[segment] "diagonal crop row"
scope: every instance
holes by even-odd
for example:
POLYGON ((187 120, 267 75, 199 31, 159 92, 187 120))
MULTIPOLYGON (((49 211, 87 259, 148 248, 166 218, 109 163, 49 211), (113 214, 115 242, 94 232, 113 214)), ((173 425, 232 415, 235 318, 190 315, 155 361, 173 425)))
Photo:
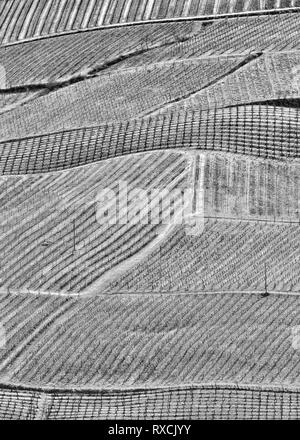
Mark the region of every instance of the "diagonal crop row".
POLYGON ((85 298, 47 297, 32 295, 1 295, 1 307, 0 318, 4 317, 7 336, 6 349, 0 351, 1 382, 35 386, 48 387, 55 384, 56 388, 68 390, 146 388, 187 385, 211 382, 216 383, 235 383, 292 386, 299 386, 298 367, 298 354, 292 345, 292 328, 299 325, 298 315, 299 301, 295 296, 273 296, 263 299, 250 294, 185 295, 114 295, 85 298), (6 312, 11 308, 14 312, 7 323, 6 312))
POLYGON ((42 2, 35 0, 2 0, 0 9, 0 13, 3 18, 0 21, 0 37, 3 44, 44 36, 54 35, 77 30, 92 29, 96 27, 121 23, 143 22, 143 21, 201 16, 217 16, 221 14, 281 9, 299 7, 299 0, 270 0, 262 2, 255 0, 244 0, 240 1, 232 0, 202 0, 201 2, 193 0, 174 0, 147 0, 143 2, 128 0, 79 0, 74 2, 70 0, 62 1, 46 0, 42 2))
MULTIPOLYGON (((122 222, 122 218, 116 219, 116 224, 109 223, 110 217, 103 224, 99 224, 96 217, 97 195, 103 188, 108 188, 117 194, 119 182, 125 182, 129 191, 136 188, 144 188, 148 191, 152 188, 172 189, 185 186, 187 181, 186 158, 180 155, 165 153, 161 154, 146 155, 121 161, 118 165, 114 160, 109 164, 92 166, 88 169, 82 169, 48 176, 19 180, 13 177, 6 180, 1 187, 2 210, 1 223, 1 242, 0 246, 3 257, 0 270, 1 285, 10 288, 48 289, 55 291, 77 291, 98 279, 105 272, 135 254, 155 238, 159 224, 138 223, 133 225, 127 221, 122 222)), ((113 204, 108 215, 115 213, 113 204)))
POLYGON ((69 391, 7 386, 1 386, 0 397, 1 407, 0 416, 2 420, 101 420, 160 420, 164 419, 181 420, 292 420, 299 419, 299 391, 292 389, 235 385, 208 384, 185 387, 158 389, 110 391, 95 390, 87 391, 77 390, 69 391))
POLYGON ((200 27, 194 37, 165 48, 157 49, 153 49, 151 52, 142 54, 132 59, 125 60, 123 65, 132 66, 139 64, 150 64, 154 62, 165 62, 168 60, 178 60, 191 58, 226 55, 247 55, 266 52, 270 53, 275 52, 299 50, 299 26, 300 14, 285 14, 276 16, 267 16, 240 18, 234 18, 223 20, 217 20, 212 22, 208 25, 200 27))
POLYGON ((219 220, 206 220, 204 231, 200 236, 187 237, 182 228, 178 228, 169 239, 144 260, 114 282, 107 285, 106 292, 139 292, 143 291, 156 292, 162 291, 173 292, 186 292, 193 291, 197 292, 222 291, 254 291, 263 292, 266 288, 271 291, 300 292, 300 256, 299 252, 300 244, 300 225, 292 225, 266 224, 258 222, 243 222, 217 219, 219 220))
POLYGON ((97 30, 92 32, 58 36, 52 39, 45 39, 27 42, 26 44, 0 47, 1 66, 5 68, 7 84, 6 88, 17 87, 34 84, 46 85, 61 81, 64 78, 71 78, 77 75, 84 74, 106 68, 111 65, 122 65, 125 61, 145 52, 150 52, 156 48, 171 45, 177 42, 175 36, 179 35, 184 40, 195 34, 197 29, 193 22, 175 24, 169 23, 135 27, 97 30))
POLYGON ((227 75, 241 63, 243 59, 238 57, 219 59, 210 59, 174 64, 170 63, 154 65, 146 69, 142 68, 101 74, 95 78, 87 79, 78 83, 52 90, 42 89, 38 91, 44 94, 26 105, 11 111, 0 118, 1 125, 0 136, 7 138, 23 137, 37 133, 51 132, 68 127, 78 127, 112 121, 128 120, 164 107, 171 102, 176 102, 193 95, 219 78, 227 75))
POLYGON ((189 109, 207 109, 215 107, 223 107, 251 103, 278 100, 299 99, 300 95, 300 85, 296 76, 296 72, 300 65, 300 57, 298 52, 286 53, 266 54, 248 63, 226 76, 197 92, 179 102, 171 103, 161 108, 162 113, 168 111, 182 108, 189 109))

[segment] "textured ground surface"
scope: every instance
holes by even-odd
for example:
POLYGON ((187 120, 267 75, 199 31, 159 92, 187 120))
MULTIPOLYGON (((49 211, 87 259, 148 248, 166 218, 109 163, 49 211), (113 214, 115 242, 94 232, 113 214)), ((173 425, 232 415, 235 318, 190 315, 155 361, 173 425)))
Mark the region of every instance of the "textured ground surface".
POLYGON ((4 0, 1 5, 1 20, 0 24, 1 28, 0 36, 4 44, 44 36, 54 35, 66 32, 88 29, 114 24, 138 22, 152 20, 182 18, 200 16, 216 16, 230 13, 274 11, 281 9, 286 10, 300 7, 299 0, 184 0, 132 0, 105 0, 101 1, 93 0, 79 0, 74 3, 72 0, 46 0, 42 2, 35 0, 4 0))
POLYGON ((169 0, 109 0, 68 1, 6 0, 0 3, 0 262, 0 419, 55 419, 160 418, 215 419, 299 419, 300 357, 300 152, 299 141, 300 115, 300 2, 296 0, 169 0), (130 222, 123 211, 116 224, 111 224, 117 206, 110 192, 105 223, 99 223, 99 192, 107 188, 119 197, 125 184, 128 192, 142 188, 145 202, 153 190, 173 191, 172 216, 175 220, 182 210, 180 194, 189 189, 191 208, 189 219, 175 226, 165 221, 169 210, 159 201, 152 206, 159 214, 157 223, 149 223, 149 212, 141 207, 141 200, 132 199, 129 210, 130 222))

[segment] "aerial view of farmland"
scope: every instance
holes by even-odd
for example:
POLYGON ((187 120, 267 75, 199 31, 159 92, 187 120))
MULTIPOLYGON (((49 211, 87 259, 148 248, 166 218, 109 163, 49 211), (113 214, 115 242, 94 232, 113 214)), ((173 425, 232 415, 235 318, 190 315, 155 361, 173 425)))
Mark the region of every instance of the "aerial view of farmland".
MULTIPOLYGON (((270 420, 300 420, 300 0, 0 0, 0 420, 83 420, 114 421, 111 434, 143 436, 141 423, 127 432, 115 421, 133 421, 270 420)), ((189 425, 168 425, 160 433, 177 437, 176 430, 189 436, 189 425)))

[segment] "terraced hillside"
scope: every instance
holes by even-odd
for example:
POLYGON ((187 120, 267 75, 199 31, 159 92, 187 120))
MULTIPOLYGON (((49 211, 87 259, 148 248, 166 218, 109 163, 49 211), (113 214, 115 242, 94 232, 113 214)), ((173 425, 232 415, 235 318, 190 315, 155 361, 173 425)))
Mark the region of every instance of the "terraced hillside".
POLYGON ((133 0, 78 0, 74 2, 70 0, 46 0, 42 2, 35 0, 2 0, 0 12, 2 18, 0 22, 0 37, 3 43, 7 43, 45 36, 115 24, 149 21, 155 20, 205 16, 217 16, 223 14, 258 11, 295 8, 300 7, 298 0, 205 0, 145 0, 141 1, 133 0))
POLYGON ((0 114, 22 105, 21 114, 12 112, 17 120, 31 112, 36 117, 36 107, 43 107, 43 113, 61 112, 61 100, 69 100, 71 95, 77 95, 78 99, 87 99, 91 108, 95 103, 94 93, 101 104, 100 119, 126 119, 146 110, 157 110, 166 105, 182 100, 184 105, 191 106, 189 97, 196 101, 194 106, 204 108, 213 105, 224 105, 269 99, 298 97, 299 91, 293 84, 293 69, 297 67, 297 54, 299 27, 299 15, 294 13, 277 15, 215 20, 205 27, 205 22, 187 21, 183 23, 159 23, 127 28, 103 29, 83 33, 59 36, 0 48, 1 67, 6 69, 6 81, 0 92, 1 103, 0 114), (34 104, 23 105, 40 96, 44 96, 34 104), (286 68, 282 70, 284 56, 287 60, 286 68), (124 104, 124 100, 133 101, 131 106, 124 104), (142 85, 144 89, 142 94, 136 93, 142 85), (177 93, 185 82, 184 92, 177 93), (49 103, 57 100, 55 109, 49 103), (289 26, 292 36, 285 31, 289 26), (257 75, 258 85, 252 78, 257 75), (119 101, 123 103, 123 108, 118 106, 119 101), (88 98, 88 94, 93 94, 93 99, 88 98), (74 46, 81 49, 74 52, 74 46), (147 96, 144 102, 140 96, 147 96), (208 66, 210 75, 207 79, 208 66), (224 76, 226 85, 224 90, 224 76))
POLYGON ((239 54, 244 56, 266 51, 270 53, 281 51, 297 50, 299 43, 299 15, 294 13, 288 13, 281 15, 223 19, 212 21, 207 25, 203 22, 188 21, 181 23, 157 23, 145 24, 135 27, 124 28, 102 29, 69 35, 63 35, 11 46, 0 46, 1 65, 5 67, 7 74, 8 86, 14 87, 26 84, 36 84, 57 81, 61 78, 68 77, 87 70, 93 71, 96 67, 108 68, 107 63, 115 62, 110 68, 136 67, 154 63, 191 58, 239 54), (286 32, 287 27, 290 28, 291 34, 286 32), (74 47, 78 47, 80 51, 74 51, 74 47), (61 62, 56 62, 59 57, 61 62))
MULTIPOLYGON (((200 156, 198 183, 192 182, 192 170, 195 162, 194 155, 177 154, 164 152, 138 155, 119 159, 118 163, 113 159, 104 164, 92 165, 74 170, 43 175, 1 178, 1 237, 0 251, 3 257, 0 273, 0 289, 12 291, 27 289, 39 292, 90 293, 97 295, 104 289, 108 291, 170 291, 250 290, 264 291, 264 263, 270 267, 269 289, 297 292, 300 287, 294 268, 298 260, 300 212, 299 201, 299 164, 286 163, 215 154, 200 156), (102 188, 107 188, 116 194, 120 192, 120 181, 129 193, 136 188, 143 188, 147 191, 162 189, 172 191, 191 187, 194 194, 198 185, 203 195, 206 226, 201 236, 187 237, 182 227, 167 231, 162 215, 155 224, 148 224, 149 205, 143 205, 145 212, 137 224, 123 222, 123 214, 116 219, 116 225, 107 222, 99 225, 97 214, 97 197, 102 188), (120 278, 112 287, 109 280, 120 278)), ((132 219, 141 207, 139 199, 131 203, 132 219)), ((173 197, 178 210, 181 206, 180 193, 173 197)), ((110 211, 111 220, 116 216, 113 199, 110 211)), ((159 200, 151 201, 152 212, 159 206, 159 200)), ((170 207, 165 205, 166 216, 170 207)))
MULTIPOLYGON (((258 222, 236 221, 226 221, 226 219, 206 220, 204 231, 200 236, 188 237, 182 229, 174 231, 172 235, 142 263, 130 270, 117 281, 106 286, 107 292, 131 291, 142 292, 146 291, 205 292, 233 292, 256 291, 263 294, 267 290, 282 293, 300 293, 300 280, 298 272, 295 268, 299 267, 299 224, 282 224, 258 222)), ((87 288, 87 292, 94 293, 98 286, 87 288)))
POLYGON ((54 38, 30 41, 25 44, 0 47, 1 64, 5 67, 7 75, 7 88, 33 84, 41 84, 54 83, 73 76, 83 74, 89 71, 98 70, 107 70, 127 59, 135 57, 142 53, 174 44, 181 40, 185 41, 195 35, 200 26, 191 20, 183 23, 160 23, 128 28, 102 29, 89 32, 58 36, 54 38), (80 49, 75 51, 74 47, 80 49))
POLYGON ((195 37, 163 49, 154 50, 146 54, 140 55, 130 60, 126 60, 126 64, 131 66, 136 65, 137 61, 150 63, 154 62, 164 62, 171 59, 175 59, 179 60, 187 58, 195 58, 205 56, 215 56, 242 55, 246 56, 252 54, 264 52, 272 53, 299 50, 299 14, 286 13, 273 16, 268 16, 229 18, 217 20, 213 20, 208 23, 202 22, 198 22, 198 31, 195 37), (289 28, 289 32, 285 31, 289 28))
MULTIPOLYGON (((134 212, 138 213, 139 201, 135 202, 129 213, 122 214, 122 207, 118 207, 118 216, 114 221, 115 213, 114 204, 109 213, 113 218, 99 224, 97 213, 97 197, 102 188, 108 188, 116 193, 120 191, 120 182, 124 182, 128 194, 136 188, 144 188, 148 191, 157 188, 163 188, 169 191, 186 187, 189 179, 187 159, 183 156, 164 153, 126 159, 119 163, 118 168, 114 161, 104 165, 100 165, 64 173, 20 179, 14 178, 2 178, 2 213, 1 220, 2 228, 1 245, 4 258, 1 268, 1 286, 10 289, 26 288, 36 290, 79 292, 92 282, 134 255, 147 254, 147 245, 155 246, 159 225, 163 226, 162 219, 153 225, 147 221, 148 211, 140 221, 134 222, 134 212)), ((175 204, 180 208, 180 200, 175 200, 175 204)), ((160 202, 154 200, 153 207, 160 202)))
POLYGON ((199 92, 190 93, 188 97, 179 101, 175 99, 160 110, 164 114, 168 108, 170 112, 182 108, 195 110, 199 108, 206 109, 214 107, 225 107, 253 102, 267 103, 269 101, 299 99, 300 93, 299 89, 294 79, 300 61, 299 52, 283 53, 266 54, 255 59, 237 69, 230 75, 223 76, 216 81, 212 81, 211 85, 207 87, 203 87, 199 92))
POLYGON ((4 0, 0 6, 0 419, 143 419, 231 419, 299 419, 300 183, 299 173, 300 87, 300 0, 86 0, 4 0))
MULTIPOLYGON (((299 109, 273 106, 250 105, 217 109, 209 111, 185 111, 123 122, 63 131, 4 141, 0 143, 1 160, 0 174, 25 174, 51 172, 71 168, 125 155, 147 152, 155 150, 210 151, 239 154, 281 160, 299 160, 298 138, 299 122, 299 109)), ((22 117, 19 121, 20 133, 34 131, 35 127, 25 124, 22 117)), ((18 129, 16 124, 2 126, 4 134, 10 127, 10 134, 17 133, 18 129)), ((85 115, 78 113, 81 127, 85 122, 85 115)), ((72 125, 76 122, 73 117, 68 124, 72 125)), ((31 123, 36 124, 34 117, 31 123)), ((62 119, 58 118, 58 125, 62 119)))
MULTIPOLYGON (((58 390, 79 390, 78 395, 89 390, 116 390, 120 391, 146 389, 151 390, 171 387, 178 388, 194 385, 196 389, 203 384, 254 384, 264 387, 281 386, 290 391, 299 384, 299 353, 292 347, 292 329, 299 324, 299 301, 297 296, 274 296, 263 298, 256 294, 176 295, 102 295, 96 298, 75 298, 24 295, 1 295, 1 319, 7 330, 6 350, 0 352, 2 383, 44 388, 54 387, 58 390)), ((200 403, 195 403, 184 408, 187 413, 200 403)))

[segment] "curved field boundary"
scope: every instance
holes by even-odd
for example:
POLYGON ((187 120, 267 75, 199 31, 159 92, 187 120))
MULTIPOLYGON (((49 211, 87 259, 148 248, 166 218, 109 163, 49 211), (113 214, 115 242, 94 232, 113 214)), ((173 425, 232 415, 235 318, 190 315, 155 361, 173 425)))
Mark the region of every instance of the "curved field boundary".
POLYGON ((184 419, 189 420, 196 419, 221 419, 225 420, 242 419, 275 419, 284 420, 300 418, 300 393, 298 389, 278 387, 262 387, 253 385, 225 384, 201 384, 189 387, 133 390, 97 391, 64 391, 8 386, 0 386, 0 419, 18 419, 37 420, 70 419, 74 420, 91 419, 101 420, 124 419, 184 419))
MULTIPOLYGON (((168 221, 162 223, 163 228, 149 224, 144 215, 134 227, 124 213, 115 219, 113 228, 109 221, 114 215, 114 208, 104 223, 98 222, 96 217, 97 195, 102 188, 109 188, 118 194, 119 182, 126 182, 128 190, 140 187, 149 190, 160 188, 171 190, 192 187, 197 195, 202 187, 202 179, 196 178, 196 168, 203 177, 205 188, 203 200, 206 223, 203 237, 194 237, 191 242, 179 238, 179 247, 193 251, 184 253, 179 249, 175 254, 169 248, 167 265, 170 270, 165 275, 166 284, 161 282, 161 272, 165 270, 166 255, 155 254, 150 267, 139 267, 138 274, 129 278, 129 282, 109 290, 109 293, 127 290, 164 291, 212 291, 245 290, 262 293, 264 288, 262 268, 272 254, 274 271, 269 276, 268 291, 300 292, 300 286, 295 269, 299 246, 299 165, 281 161, 250 159, 232 154, 221 154, 201 155, 201 164, 195 155, 156 152, 148 154, 127 155, 117 160, 112 159, 92 165, 71 170, 41 175, 1 177, 0 252, 3 258, 0 270, 0 285, 10 294, 18 289, 25 294, 30 290, 50 295, 80 292, 85 296, 92 293, 83 291, 93 284, 93 294, 98 295, 104 284, 120 278, 123 269, 127 272, 139 263, 146 260, 155 249, 168 247, 170 240, 176 248, 176 238, 173 242, 166 229, 168 221), (205 274, 199 275, 202 261, 210 262, 205 274), (223 260, 226 269, 220 273, 217 263, 223 260), (178 272, 184 260, 184 274, 178 272), (205 239, 211 245, 206 251, 205 239), (207 278, 206 286, 202 285, 203 278, 207 278), (220 278, 216 286, 216 276, 218 272, 220 278), (198 274, 200 281, 194 276, 193 272, 198 274), (246 263, 241 269, 241 261, 246 263)), ((180 199, 176 196, 175 206, 181 212, 180 199)), ((152 203, 151 210, 153 214, 158 205, 152 203)), ((138 207, 135 203, 131 208, 132 213, 138 207)), ((169 212, 166 204, 163 212, 169 212)))
POLYGON ((191 95, 181 100, 175 99, 161 108, 152 113, 165 113, 169 110, 173 111, 185 108, 190 110, 207 109, 217 107, 227 107, 237 105, 243 105, 259 103, 267 105, 267 101, 275 101, 281 99, 299 99, 300 93, 294 83, 292 72, 300 65, 300 52, 290 52, 282 53, 265 54, 237 68, 227 75, 219 78, 206 87, 205 86, 200 90, 190 94, 191 95))
MULTIPOLYGON (((264 288, 263 267, 265 263, 269 264, 271 255, 273 268, 268 277, 268 292, 300 293, 300 286, 296 269, 299 246, 299 164, 280 161, 251 159, 231 154, 202 155, 201 164, 187 154, 156 153, 128 155, 116 160, 112 159, 92 165, 51 174, 1 177, 0 253, 3 257, 0 272, 0 285, 9 293, 34 291, 42 294, 79 292, 92 296, 88 286, 93 286, 93 294, 98 295, 106 283, 120 278, 123 269, 132 276, 125 276, 121 284, 109 289, 108 293, 126 290, 144 292, 196 291, 201 292, 235 290, 262 293, 264 288), (119 182, 126 182, 128 190, 140 187, 149 190, 160 188, 171 190, 190 187, 192 181, 194 191, 202 187, 200 180, 192 180, 197 168, 204 180, 204 215, 206 222, 202 235, 187 241, 183 235, 166 236, 166 222, 162 223, 163 228, 146 220, 147 210, 136 226, 125 215, 119 215, 112 226, 108 221, 114 217, 114 209, 110 210, 110 215, 104 223, 98 222, 96 217, 97 195, 102 188, 109 188, 118 194, 119 182), (132 275, 131 270, 139 263, 137 273, 132 275), (207 261, 208 269, 203 269, 201 261, 207 261), (174 253, 170 244, 180 248, 174 253), (161 255, 154 250, 161 246, 161 255), (165 256, 165 248, 169 249, 165 256)), ((177 195, 175 206, 181 212, 180 201, 177 195)), ((131 208, 132 213, 138 207, 135 203, 131 208)), ((150 209, 154 213, 156 204, 150 209)), ((167 204, 164 213, 168 212, 167 204)))
POLYGON ((191 19, 199 20, 258 14, 266 14, 295 11, 299 11, 300 2, 296 0, 266 0, 258 2, 257 0, 245 0, 241 2, 236 0, 204 0, 200 2, 196 0, 146 0, 142 1, 134 0, 77 0, 74 4, 73 0, 48 0, 41 2, 37 0, 7 0, 2 2, 0 13, 4 17, 0 21, 0 39, 3 44, 46 36, 81 30, 97 28, 104 26, 131 24, 191 19))
MULTIPOLYGON (((130 58, 134 58, 139 54, 151 51, 156 48, 160 48, 178 43, 177 36, 184 41, 197 33, 193 22, 182 23, 160 24, 149 26, 132 27, 128 29, 121 28, 109 29, 104 28, 95 32, 82 34, 62 35, 54 39, 47 39, 27 42, 27 45, 14 45, 7 47, 0 47, 1 67, 5 68, 6 78, 6 86, 2 86, 3 90, 26 84, 47 84, 47 82, 56 82, 60 77, 69 78, 75 75, 101 67, 112 67, 111 63, 121 63, 130 58)), ((288 20, 292 30, 294 25, 288 20)), ((283 28, 287 26, 285 20, 283 28)))
MULTIPOLYGON (((71 81, 67 80, 49 85, 42 85, 28 86, 29 89, 39 90, 42 95, 38 99, 2 116, 0 120, 0 139, 21 138, 30 136, 44 132, 56 132, 65 128, 73 128, 96 125, 109 122, 124 121, 142 116, 163 108, 171 102, 177 102, 224 77, 248 61, 241 57, 224 57, 220 59, 215 58, 183 63, 154 65, 147 69, 146 68, 122 72, 107 72, 104 64, 99 64, 96 69, 97 73, 93 74, 93 69, 90 69, 90 76, 99 75, 95 77, 87 79, 88 75, 81 74, 73 77, 71 81)), ((20 90, 27 90, 26 85, 20 90)), ((8 97, 10 91, 6 91, 8 97)))
MULTIPOLYGON (((166 62, 167 60, 192 58, 205 56, 232 55, 247 55, 264 52, 275 52, 299 50, 299 22, 300 14, 290 13, 285 14, 279 14, 270 16, 266 15, 260 15, 244 18, 238 18, 215 20, 205 26, 204 23, 197 29, 195 21, 193 31, 196 35, 192 38, 169 47, 154 49, 150 52, 125 61, 125 64, 134 67, 138 64, 151 64, 154 62, 166 62)), ((154 25, 148 27, 154 28, 154 25)))
POLYGON ((0 143, 0 174, 29 174, 50 172, 68 169, 123 155, 158 150, 168 150, 172 149, 185 150, 217 151, 234 153, 279 160, 299 159, 299 120, 300 110, 273 106, 261 106, 257 105, 225 108, 212 111, 176 113, 137 120, 132 120, 116 124, 107 124, 94 127, 76 129, 20 139, 4 141, 0 143))
MULTIPOLYGON (((97 196, 103 188, 110 188, 115 194, 119 192, 119 183, 124 182, 128 191, 138 187, 150 190, 161 188, 171 191, 188 186, 188 173, 186 159, 182 154, 157 154, 129 156, 123 160, 100 164, 53 175, 33 176, 28 179, 11 177, 6 181, 2 177, 1 181, 0 250, 4 259, 0 269, 0 285, 28 287, 34 290, 40 289, 42 281, 43 289, 55 291, 65 289, 80 291, 113 268, 126 263, 134 255, 140 257, 149 253, 156 241, 157 234, 162 234, 160 226, 149 222, 147 210, 139 223, 132 224, 129 213, 118 211, 118 219, 114 219, 113 208, 105 222, 97 221, 97 196)), ((152 210, 159 209, 158 201, 152 204, 152 210)), ((174 209, 180 209, 180 200, 174 204, 174 209)))

